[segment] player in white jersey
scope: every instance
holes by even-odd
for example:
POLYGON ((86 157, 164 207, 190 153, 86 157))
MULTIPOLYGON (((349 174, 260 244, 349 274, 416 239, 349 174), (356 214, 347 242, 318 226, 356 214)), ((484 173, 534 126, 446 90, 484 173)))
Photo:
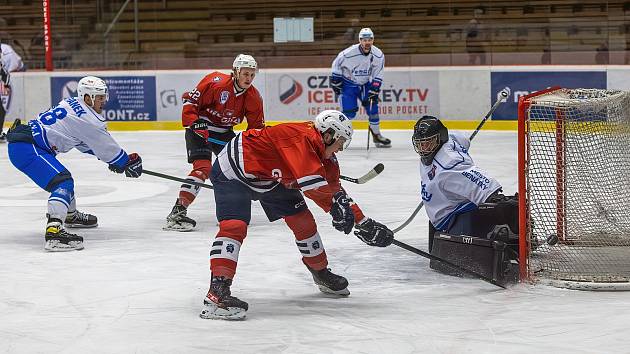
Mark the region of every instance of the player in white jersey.
POLYGON ((463 135, 449 132, 439 119, 431 116, 423 116, 416 122, 412 139, 413 147, 421 157, 420 169, 421 179, 421 195, 430 224, 429 249, 431 249, 435 230, 451 234, 485 237, 498 225, 507 224, 514 234, 518 233, 518 205, 516 197, 507 197, 501 194, 502 186, 485 171, 476 166, 468 151, 471 141, 463 135))
POLYGON ((41 188, 51 193, 48 199, 47 222, 45 237, 45 250, 54 251, 83 250, 83 238, 66 231, 63 226, 64 222, 67 227, 97 227, 97 220, 95 216, 79 212, 76 208, 73 179, 69 171, 57 160, 56 155, 75 148, 84 153, 91 154, 109 165, 109 169, 117 173, 124 173, 129 177, 138 178, 142 172, 142 160, 136 153, 128 154, 123 150, 108 132, 105 119, 101 114, 108 97, 108 90, 104 80, 89 75, 79 81, 77 91, 78 97, 66 98, 57 105, 39 115, 37 119, 31 120, 26 126, 17 119, 7 134, 9 158, 14 166, 29 177, 41 188))
POLYGON ((353 119, 359 110, 357 100, 361 102, 368 115, 369 127, 374 143, 379 147, 391 147, 391 140, 382 136, 380 129, 380 120, 378 112, 378 99, 383 80, 384 54, 380 49, 373 45, 374 35, 370 28, 363 28, 359 33, 359 43, 351 46, 339 53, 332 64, 332 74, 330 78, 330 85, 336 95, 341 95, 341 103, 342 111, 348 118, 353 119))
POLYGON ((0 43, 0 123, 0 143, 6 142, 6 135, 3 131, 3 127, 6 114, 8 110, 11 99, 10 72, 23 71, 24 65, 20 56, 9 45, 0 43))

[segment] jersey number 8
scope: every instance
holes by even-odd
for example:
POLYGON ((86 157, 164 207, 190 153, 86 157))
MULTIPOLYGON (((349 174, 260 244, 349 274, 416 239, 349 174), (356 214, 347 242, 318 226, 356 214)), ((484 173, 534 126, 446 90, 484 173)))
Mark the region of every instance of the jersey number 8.
POLYGON ((67 112, 64 108, 60 107, 55 107, 50 110, 39 115, 39 120, 45 125, 50 125, 54 124, 57 120, 61 120, 67 116, 67 112))

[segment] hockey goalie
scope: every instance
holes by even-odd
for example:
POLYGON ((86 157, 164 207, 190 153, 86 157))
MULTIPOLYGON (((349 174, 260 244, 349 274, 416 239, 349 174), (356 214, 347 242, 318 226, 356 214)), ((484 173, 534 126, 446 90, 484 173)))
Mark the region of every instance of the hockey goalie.
MULTIPOLYGON (((470 140, 461 134, 450 133, 438 118, 430 116, 422 116, 415 124, 412 140, 415 151, 420 155, 421 195, 429 221, 429 249, 431 253, 463 267, 494 278, 514 278, 517 273, 517 267, 509 263, 515 263, 518 258, 518 196, 503 196, 501 184, 485 171, 477 167, 469 154, 470 140)), ((452 274, 458 273, 451 268, 432 261, 430 267, 452 274)))

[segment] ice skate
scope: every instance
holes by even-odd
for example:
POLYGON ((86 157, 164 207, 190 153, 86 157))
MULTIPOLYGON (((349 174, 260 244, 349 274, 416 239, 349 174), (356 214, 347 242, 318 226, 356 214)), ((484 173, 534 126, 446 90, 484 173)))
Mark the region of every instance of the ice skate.
POLYGON ((2 132, 0 134, 0 143, 5 143, 7 142, 7 138, 6 133, 2 132))
POLYGON ((60 221, 53 219, 48 222, 45 237, 45 245, 44 250, 54 252, 59 252, 76 250, 80 250, 84 248, 83 243, 83 237, 69 233, 64 230, 60 221))
POLYGON ((247 303, 231 295, 230 287, 232 283, 232 279, 225 279, 225 277, 212 277, 210 288, 204 300, 204 308, 200 314, 200 317, 204 319, 241 320, 245 318, 248 307, 247 303))
POLYGON ((186 216, 187 212, 187 208, 180 204, 178 200, 173 208, 171 212, 167 217, 167 223, 162 229, 166 231, 171 231, 188 232, 193 230, 196 225, 196 221, 186 216))
POLYGON ((343 296, 347 296, 351 294, 347 288, 348 282, 345 277, 337 275, 331 272, 329 268, 325 268, 321 270, 317 271, 312 269, 307 265, 305 264, 308 269, 311 273, 315 284, 319 287, 320 291, 324 293, 338 295, 343 296))
POLYGON ((65 222, 65 226, 69 228, 93 228, 98 226, 97 217, 93 215, 85 213, 76 210, 73 212, 67 214, 65 222))
POLYGON ((385 138, 382 134, 378 133, 374 133, 370 127, 370 133, 371 133, 374 144, 379 148, 390 148, 391 146, 391 140, 387 138, 385 138))

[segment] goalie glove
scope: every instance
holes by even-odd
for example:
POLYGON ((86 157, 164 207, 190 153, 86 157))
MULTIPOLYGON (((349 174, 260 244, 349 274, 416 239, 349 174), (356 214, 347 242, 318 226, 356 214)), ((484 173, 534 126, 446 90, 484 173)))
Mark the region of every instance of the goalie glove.
POLYGON ((354 226, 357 230, 354 232, 357 237, 370 246, 385 247, 389 246, 393 241, 394 237, 394 233, 386 226, 370 218, 354 226))
POLYGON ((354 225, 354 215, 350 205, 352 199, 348 197, 344 191, 338 191, 333 197, 330 213, 333 219, 332 222, 333 227, 337 230, 348 234, 351 232, 354 225))
POLYGON ((205 143, 208 143, 209 131, 208 129, 209 125, 207 121, 202 119, 198 119, 192 123, 189 128, 195 134, 204 140, 205 143))
POLYGON ((336 95, 340 95, 342 90, 343 84, 343 80, 341 76, 333 75, 330 78, 330 86, 335 93, 336 95))

